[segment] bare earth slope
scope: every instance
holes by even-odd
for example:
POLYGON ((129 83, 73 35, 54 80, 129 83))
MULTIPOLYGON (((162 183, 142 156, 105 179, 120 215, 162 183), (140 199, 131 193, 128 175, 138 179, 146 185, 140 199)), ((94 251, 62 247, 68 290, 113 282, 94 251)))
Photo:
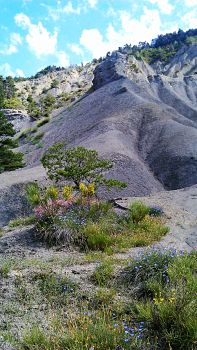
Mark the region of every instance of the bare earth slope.
MULTIPOLYGON (((182 48, 168 65, 162 68, 153 67, 142 61, 138 61, 134 58, 130 62, 125 54, 114 53, 95 68, 92 91, 73 104, 70 108, 65 108, 46 125, 39 129, 44 133, 42 140, 42 148, 27 142, 19 148, 25 153, 28 170, 22 170, 18 172, 21 182, 27 182, 31 172, 31 179, 36 178, 41 155, 51 145, 57 142, 67 142, 70 146, 81 145, 98 150, 101 155, 114 160, 115 167, 112 172, 114 176, 128 183, 128 187, 118 195, 130 196, 143 196, 166 189, 173 190, 197 184, 197 45, 193 44, 190 48, 182 48)), ((5 183, 0 188, 0 192, 5 191, 5 187, 16 186, 16 176, 9 175, 11 180, 6 184, 6 175, 0 175, 0 182, 5 183)), ((44 172, 40 171, 39 179, 44 177, 44 172)), ((5 200, 1 200, 1 209, 5 200)), ((0 208, 0 217, 4 215, 0 208)), ((111 196, 117 195, 114 191, 111 196)), ((0 218, 0 223, 4 220, 0 218)))

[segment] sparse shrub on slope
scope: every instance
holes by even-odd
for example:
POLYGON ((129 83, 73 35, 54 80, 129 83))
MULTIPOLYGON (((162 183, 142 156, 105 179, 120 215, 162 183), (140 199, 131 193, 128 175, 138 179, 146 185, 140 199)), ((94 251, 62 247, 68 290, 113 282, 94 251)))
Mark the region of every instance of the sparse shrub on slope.
POLYGON ((64 149, 64 144, 57 144, 49 148, 49 149, 45 154, 42 159, 42 163, 45 168, 50 179, 57 181, 62 180, 66 180, 72 182, 77 190, 80 188, 80 184, 83 183, 87 186, 89 183, 93 183, 95 187, 96 192, 100 186, 104 186, 108 188, 115 187, 113 186, 122 188, 127 186, 124 182, 112 179, 106 179, 103 173, 113 167, 112 161, 101 159, 96 151, 87 149, 81 146, 69 149, 64 149))

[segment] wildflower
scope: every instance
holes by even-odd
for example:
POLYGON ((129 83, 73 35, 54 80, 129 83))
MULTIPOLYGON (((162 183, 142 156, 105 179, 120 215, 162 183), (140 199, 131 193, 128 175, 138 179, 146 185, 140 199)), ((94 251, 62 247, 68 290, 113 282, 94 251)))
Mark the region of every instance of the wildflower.
POLYGON ((63 190, 63 194, 62 194, 64 199, 68 200, 72 198, 73 191, 73 187, 68 185, 67 185, 65 186, 64 186, 63 190))
POLYGON ((47 199, 56 200, 58 197, 58 192, 57 188, 56 188, 53 186, 49 187, 46 189, 46 197, 47 199))
POLYGON ((91 183, 87 185, 87 195, 90 196, 94 196, 95 192, 95 187, 94 183, 91 183))
POLYGON ((36 216, 36 217, 41 218, 43 215, 45 211, 43 207, 41 206, 37 206, 39 207, 35 207, 33 210, 33 211, 36 216))
POLYGON ((85 196, 87 195, 87 187, 84 183, 80 183, 79 187, 81 192, 82 192, 82 195, 85 196))

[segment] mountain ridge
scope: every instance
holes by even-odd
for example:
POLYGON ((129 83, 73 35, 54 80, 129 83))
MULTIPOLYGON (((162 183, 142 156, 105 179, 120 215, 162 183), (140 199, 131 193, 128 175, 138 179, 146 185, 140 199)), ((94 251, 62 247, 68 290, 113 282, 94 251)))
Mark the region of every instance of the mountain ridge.
MULTIPOLYGON (((26 168, 17 172, 21 178, 21 184, 33 179, 44 180, 45 174, 40 165, 40 158, 49 146, 57 142, 64 142, 70 147, 81 145, 98 151, 101 156, 111 159, 115 165, 109 176, 113 176, 128 183, 128 188, 118 193, 113 191, 109 197, 120 196, 142 196, 165 190, 176 190, 197 184, 197 48, 197 43, 183 44, 168 62, 155 61, 151 64, 142 58, 138 59, 128 52, 129 48, 108 54, 105 59, 73 70, 67 75, 60 70, 55 75, 50 72, 43 76, 32 80, 17 82, 18 93, 26 100, 35 85, 33 98, 39 103, 39 98, 49 93, 55 97, 55 107, 60 107, 50 113, 51 117, 40 124, 33 117, 28 124, 28 130, 24 130, 18 136, 20 145, 19 150, 25 154, 26 168), (58 105, 62 91, 70 97, 64 100, 61 106, 58 105), (47 82, 48 92, 43 92, 43 86, 47 82), (30 90, 24 91, 24 86, 32 86, 30 90), (57 77, 61 80, 59 84, 54 82, 57 77), (31 176, 26 174, 31 168, 31 176)), ((11 196, 9 188, 16 185, 20 193, 20 185, 9 173, 9 185, 6 187, 6 177, 3 173, 0 178, 4 179, 4 184, 7 189, 6 196, 11 196)), ((19 211, 25 212, 25 204, 19 211)), ((144 48, 149 52, 153 48, 144 48)))

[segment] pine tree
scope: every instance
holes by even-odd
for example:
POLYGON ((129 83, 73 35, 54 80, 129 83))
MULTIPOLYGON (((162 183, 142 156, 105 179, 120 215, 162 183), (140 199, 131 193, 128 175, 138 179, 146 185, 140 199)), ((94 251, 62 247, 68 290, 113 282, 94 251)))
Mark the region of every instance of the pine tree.
POLYGON ((14 169, 20 168, 24 166, 23 161, 23 157, 22 153, 17 153, 12 150, 17 145, 15 140, 12 138, 15 134, 14 128, 13 128, 12 124, 8 122, 8 121, 2 112, 0 112, 0 173, 4 172, 5 171, 16 170, 14 169))
POLYGON ((5 97, 9 99, 10 98, 15 97, 16 93, 16 89, 14 80, 11 76, 7 76, 4 82, 4 83, 5 97))

